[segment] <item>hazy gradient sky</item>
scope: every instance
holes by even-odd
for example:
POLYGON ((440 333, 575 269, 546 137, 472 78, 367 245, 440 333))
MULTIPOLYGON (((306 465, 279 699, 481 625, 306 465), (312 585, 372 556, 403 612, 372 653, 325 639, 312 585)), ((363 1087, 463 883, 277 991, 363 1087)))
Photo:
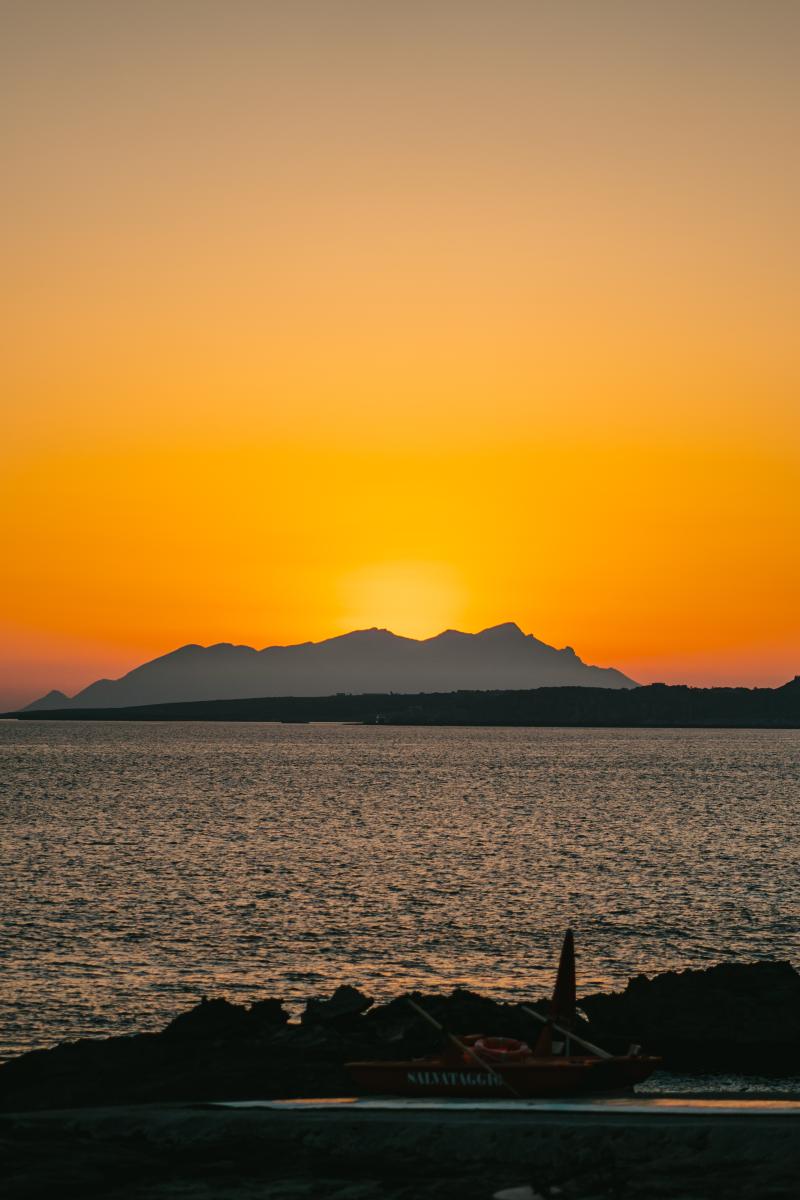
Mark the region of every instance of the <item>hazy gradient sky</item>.
POLYGON ((799 5, 792 0, 537 0, 251 3, 246 0, 22 0, 0 4, 4 189, 3 352, 1 705, 117 673, 186 641, 288 642, 375 624, 416 636, 513 619, 541 638, 647 681, 780 683, 800 670, 798 232, 799 5))

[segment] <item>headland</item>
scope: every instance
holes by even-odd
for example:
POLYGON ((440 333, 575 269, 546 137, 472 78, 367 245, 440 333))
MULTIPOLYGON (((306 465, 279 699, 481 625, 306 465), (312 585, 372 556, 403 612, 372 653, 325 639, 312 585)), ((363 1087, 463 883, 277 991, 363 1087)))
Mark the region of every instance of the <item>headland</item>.
POLYGON ((342 693, 326 696, 292 696, 163 703, 121 707, 36 709, 4 714, 21 720, 186 721, 272 722, 296 723, 319 722, 347 722, 373 725, 565 727, 800 728, 800 676, 779 688, 697 688, 679 685, 654 684, 633 688, 541 687, 524 690, 354 694, 342 693))

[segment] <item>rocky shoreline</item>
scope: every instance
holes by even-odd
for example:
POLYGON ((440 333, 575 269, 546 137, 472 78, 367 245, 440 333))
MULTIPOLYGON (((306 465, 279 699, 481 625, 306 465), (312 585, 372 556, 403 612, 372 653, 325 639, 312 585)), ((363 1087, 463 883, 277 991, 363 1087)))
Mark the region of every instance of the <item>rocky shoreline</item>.
MULTIPOLYGON (((437 1033, 423 1024, 402 996, 379 1006, 354 988, 342 987, 331 998, 310 1000, 299 1022, 291 1022, 279 999, 267 998, 247 1007, 219 999, 206 1000, 178 1016, 160 1032, 78 1041, 22 1055, 0 1066, 0 1110, 7 1112, 166 1102, 340 1096, 354 1093, 344 1063, 359 1058, 404 1058, 428 1053, 439 1046, 437 1033)), ((579 1002, 586 1019, 582 1031, 590 1040, 622 1053, 632 1042, 663 1058, 666 1071, 703 1074, 725 1073, 788 1076, 800 1074, 800 975, 787 961, 725 964, 705 969, 633 978, 621 993, 586 995, 579 1002)), ((413 995, 453 1032, 487 1032, 530 1040, 533 1023, 517 1004, 495 1002, 460 989, 447 996, 413 995)), ((546 1000, 535 1005, 544 1012, 546 1000)))

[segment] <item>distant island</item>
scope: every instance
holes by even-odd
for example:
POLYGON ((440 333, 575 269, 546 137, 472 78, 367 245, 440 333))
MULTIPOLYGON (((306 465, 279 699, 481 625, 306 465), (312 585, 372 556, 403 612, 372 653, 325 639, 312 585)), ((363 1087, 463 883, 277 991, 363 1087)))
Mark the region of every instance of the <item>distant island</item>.
POLYGON ((29 710, 105 708, 190 701, 297 696, 327 696, 344 691, 351 693, 391 693, 448 692, 464 689, 525 689, 558 686, 633 688, 637 683, 615 669, 586 665, 570 647, 555 649, 509 622, 472 634, 449 629, 432 638, 420 640, 398 636, 385 629, 360 630, 319 642, 261 649, 225 643, 210 646, 188 645, 143 664, 116 680, 98 680, 71 698, 56 690, 32 703, 29 710))
POLYGON ((322 697, 268 697, 109 708, 28 709, 13 715, 25 720, 230 721, 303 723, 310 722, 347 722, 376 725, 454 726, 518 726, 800 728, 800 676, 779 688, 699 688, 653 684, 636 688, 545 687, 521 690, 461 690, 444 693, 339 694, 322 697))

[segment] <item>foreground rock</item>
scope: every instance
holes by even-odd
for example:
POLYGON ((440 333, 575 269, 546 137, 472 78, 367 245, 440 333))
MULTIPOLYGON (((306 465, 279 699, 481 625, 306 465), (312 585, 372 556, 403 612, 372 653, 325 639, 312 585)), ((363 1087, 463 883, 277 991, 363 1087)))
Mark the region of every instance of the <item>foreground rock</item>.
POLYGON ((650 979, 642 975, 631 980, 622 994, 588 996, 580 1003, 599 1039, 610 1042, 630 1039, 663 1056, 668 1067, 680 1072, 729 1071, 742 1073, 787 1075, 800 1072, 800 976, 788 962, 762 962, 747 964, 724 963, 707 969, 665 973, 650 979))
MULTIPOLYGON (((402 997, 375 1008, 356 989, 344 988, 329 1001, 309 1004, 301 1024, 290 1023, 278 999, 267 999, 246 1008, 221 999, 207 1000, 177 1017, 160 1033, 81 1041, 23 1055, 0 1067, 0 1109, 11 1111, 166 1101, 348 1095, 354 1090, 343 1065, 349 1060, 374 1057, 399 1059, 428 1053, 439 1046, 438 1034, 420 1020, 402 997)), ((634 978, 621 994, 587 996, 581 1003, 589 1019, 584 1031, 591 1040, 622 1053, 632 1041, 665 1058, 666 1070, 784 1075, 800 1073, 800 975, 787 963, 725 964, 705 970, 634 978)), ((426 1009, 455 1032, 482 1032, 531 1039, 533 1022, 520 1008, 458 990, 448 997, 414 994, 426 1009)))

